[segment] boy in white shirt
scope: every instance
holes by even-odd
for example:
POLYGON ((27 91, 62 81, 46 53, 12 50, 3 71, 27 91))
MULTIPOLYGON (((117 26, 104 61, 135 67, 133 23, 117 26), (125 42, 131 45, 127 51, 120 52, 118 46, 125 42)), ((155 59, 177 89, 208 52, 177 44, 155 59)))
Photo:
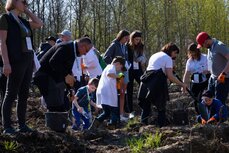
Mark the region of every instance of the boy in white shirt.
POLYGON ((116 85, 117 83, 116 79, 117 79, 121 76, 116 72, 121 72, 126 71, 125 64, 125 59, 119 56, 118 56, 114 58, 111 64, 107 65, 102 74, 100 79, 96 94, 97 101, 97 105, 102 105, 103 111, 103 113, 98 116, 93 122, 91 127, 88 129, 91 129, 95 127, 98 127, 100 123, 102 123, 105 119, 110 117, 111 114, 110 122, 109 120, 108 126, 116 125, 119 119, 119 113, 117 91, 116 85))

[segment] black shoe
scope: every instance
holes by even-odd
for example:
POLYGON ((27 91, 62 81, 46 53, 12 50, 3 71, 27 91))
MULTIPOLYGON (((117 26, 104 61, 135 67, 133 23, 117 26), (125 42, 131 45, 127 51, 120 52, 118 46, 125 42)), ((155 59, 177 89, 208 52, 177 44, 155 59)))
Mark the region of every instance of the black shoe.
POLYGON ((26 133, 30 133, 34 132, 34 130, 30 128, 26 125, 22 125, 24 126, 19 126, 18 130, 17 131, 17 132, 26 133))
POLYGON ((112 123, 108 122, 110 123, 107 123, 107 126, 109 130, 113 130, 117 128, 117 124, 112 123))
POLYGON ((3 132, 3 134, 10 135, 17 133, 16 132, 16 130, 12 127, 8 127, 10 128, 6 128, 3 132))

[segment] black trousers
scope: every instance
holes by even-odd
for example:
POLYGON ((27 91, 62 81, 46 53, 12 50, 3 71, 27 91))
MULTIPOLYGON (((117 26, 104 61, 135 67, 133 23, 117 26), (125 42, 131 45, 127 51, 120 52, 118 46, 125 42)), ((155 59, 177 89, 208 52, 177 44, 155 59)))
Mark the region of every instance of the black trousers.
POLYGON ((27 106, 27 100, 29 92, 29 89, 31 81, 33 70, 33 54, 32 52, 30 53, 25 53, 22 60, 19 62, 11 65, 12 72, 7 79, 6 92, 3 103, 2 108, 2 119, 4 128, 8 128, 11 127, 11 119, 12 107, 13 103, 17 97, 18 95, 18 100, 16 108, 17 110, 17 116, 19 124, 19 126, 23 126, 25 123, 26 112, 27 106))
POLYGON ((5 94, 6 90, 7 76, 6 78, 4 74, 2 74, 2 76, 0 78, 0 95, 1 99, 0 104, 0 109, 1 111, 3 101, 5 94))
POLYGON ((137 70, 129 70, 129 82, 127 86, 127 103, 125 103, 125 112, 129 113, 133 112, 133 91, 134 79, 138 84, 139 86, 140 84, 140 77, 141 77, 143 73, 141 69, 137 70))

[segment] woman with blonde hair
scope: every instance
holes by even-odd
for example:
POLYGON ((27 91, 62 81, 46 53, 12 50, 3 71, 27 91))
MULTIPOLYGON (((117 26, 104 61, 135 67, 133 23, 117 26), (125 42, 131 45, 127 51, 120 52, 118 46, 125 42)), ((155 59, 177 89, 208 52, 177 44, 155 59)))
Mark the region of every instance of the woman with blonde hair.
POLYGON ((7 84, 6 93, 3 101, 2 110, 2 121, 4 129, 3 134, 13 134, 17 131, 12 126, 11 116, 13 103, 18 96, 17 107, 17 116, 19 125, 18 132, 32 132, 33 130, 29 128, 26 124, 26 113, 28 93, 33 71, 34 62, 33 43, 33 38, 32 29, 40 28, 43 24, 41 20, 32 13, 27 7, 27 2, 24 0, 7 0, 5 8, 7 12, 0 17, 0 45, 1 55, 3 62, 3 73, 7 78, 7 84), (30 20, 28 21, 21 17, 19 15, 24 14, 28 16, 30 20))

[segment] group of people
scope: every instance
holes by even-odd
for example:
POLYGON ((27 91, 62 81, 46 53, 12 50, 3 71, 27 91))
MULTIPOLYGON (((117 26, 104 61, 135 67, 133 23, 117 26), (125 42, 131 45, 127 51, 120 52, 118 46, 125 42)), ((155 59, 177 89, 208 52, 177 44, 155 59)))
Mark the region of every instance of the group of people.
POLYGON ((198 100, 195 101, 195 107, 198 115, 198 121, 203 124, 215 122, 222 122, 226 120, 227 116, 226 100, 229 90, 229 50, 227 46, 221 42, 210 37, 206 32, 202 32, 197 35, 196 40, 197 44, 193 43, 188 46, 188 59, 183 79, 183 82, 174 76, 173 71, 173 63, 180 51, 176 44, 170 43, 163 46, 160 52, 153 54, 150 58, 147 66, 141 31, 136 30, 130 33, 126 30, 121 30, 109 46, 102 57, 102 60, 106 63, 106 67, 102 66, 99 52, 95 47, 90 39, 87 35, 77 40, 72 40, 72 35, 69 30, 65 30, 59 33, 59 40, 52 36, 45 38, 46 42, 41 44, 38 53, 34 52, 32 29, 39 28, 43 25, 42 21, 33 14, 28 8, 25 0, 7 0, 6 5, 6 9, 7 13, 2 15, 0 19, 0 27, 1 75, 1 89, 4 97, 1 110, 2 118, 2 122, 4 129, 3 133, 12 134, 16 132, 32 132, 33 130, 26 125, 26 115, 27 101, 30 83, 33 75, 34 84, 38 87, 46 105, 48 111, 59 112, 67 111, 71 109, 74 118, 72 130, 89 129, 99 126, 105 119, 110 118, 107 125, 114 127, 121 121, 127 121, 129 116, 133 115, 134 110, 133 103, 133 89, 134 79, 139 85, 138 98, 140 107, 142 108, 141 123, 148 124, 151 111, 151 104, 155 105, 158 111, 158 126, 164 126, 166 118, 166 103, 169 99, 167 79, 181 86, 184 93, 189 87, 191 91, 198 100), (11 116, 13 103, 18 97, 17 104, 17 117, 19 126, 17 130, 12 126, 11 116), (103 112, 93 119, 92 114, 92 110, 98 111, 100 108, 103 112), (202 54, 200 51, 201 46, 208 49, 208 55, 202 54), (39 60, 39 66, 34 72, 33 69, 36 58, 39 60), (18 16, 23 13, 31 19, 28 21, 18 16))

